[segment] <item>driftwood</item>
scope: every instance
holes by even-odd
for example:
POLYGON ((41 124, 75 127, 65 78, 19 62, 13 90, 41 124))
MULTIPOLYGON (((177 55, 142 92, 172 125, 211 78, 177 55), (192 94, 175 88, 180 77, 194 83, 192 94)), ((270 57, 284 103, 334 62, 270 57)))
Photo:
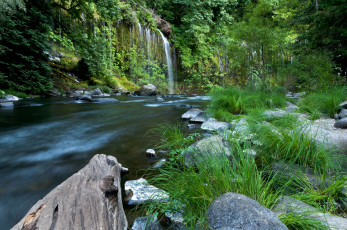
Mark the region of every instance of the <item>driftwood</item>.
POLYGON ((51 230, 55 229, 60 230, 80 229, 91 230, 123 230, 127 229, 128 225, 123 208, 121 196, 120 178, 121 172, 121 166, 115 157, 102 155, 95 155, 85 167, 73 175, 54 189, 41 200, 40 200, 33 206, 25 217, 16 225, 11 229, 18 230, 51 230))

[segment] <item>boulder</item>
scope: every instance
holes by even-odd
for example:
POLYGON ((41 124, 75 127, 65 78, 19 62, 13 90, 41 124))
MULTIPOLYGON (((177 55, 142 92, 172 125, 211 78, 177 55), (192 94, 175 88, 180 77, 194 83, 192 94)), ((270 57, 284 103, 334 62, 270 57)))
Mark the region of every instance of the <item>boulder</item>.
POLYGON ((146 85, 145 85, 140 88, 140 90, 134 92, 135 95, 142 96, 153 96, 157 95, 157 89, 154 85, 150 84, 146 85))
POLYGON ((195 117, 200 113, 203 112, 202 110, 194 108, 193 108, 189 110, 180 117, 183 119, 191 119, 195 117))
POLYGON ((19 101, 19 98, 16 96, 11 95, 7 95, 5 98, 5 101, 9 102, 18 101, 19 101))
POLYGON ((147 201, 150 200, 159 201, 163 201, 163 202, 167 201, 169 197, 168 193, 161 189, 157 188, 154 186, 149 184, 144 178, 141 178, 137 180, 132 180, 126 181, 125 186, 125 193, 128 198, 128 205, 135 205, 142 204, 147 201))
POLYGON ((218 135, 213 135, 215 136, 210 136, 198 141, 188 148, 188 150, 184 153, 185 165, 189 167, 190 166, 194 165, 197 161, 202 160, 207 157, 214 156, 227 155, 225 156, 230 157, 232 153, 230 144, 226 141, 220 136, 218 135))
POLYGON ((82 100, 90 102, 93 102, 94 101, 91 96, 83 95, 79 96, 75 99, 78 100, 82 100))
POLYGON ((190 122, 202 123, 207 121, 209 119, 209 115, 205 112, 200 112, 199 114, 194 117, 190 119, 190 122))
POLYGON ((347 117, 343 118, 337 121, 334 125, 335 128, 346 129, 347 129, 347 117))
POLYGON ((101 154, 94 156, 86 166, 59 185, 33 206, 21 221, 12 228, 12 230, 35 229, 116 229, 122 230, 127 229, 128 225, 123 208, 122 202, 120 178, 121 169, 115 157, 101 154))
POLYGON ((57 90, 59 89, 54 88, 46 94, 50 95, 48 96, 54 96, 52 97, 57 96, 61 96, 62 94, 57 90))
POLYGON ((202 124, 201 129, 208 131, 221 131, 229 129, 231 126, 231 124, 230 123, 217 121, 217 120, 213 118, 209 118, 207 121, 202 124))
POLYGON ((339 120, 340 119, 345 118, 347 117, 347 109, 342 109, 338 115, 339 120))
POLYGON ((13 102, 2 102, 4 103, 0 103, 0 109, 1 107, 6 108, 13 108, 14 106, 13 102))
POLYGON ((91 91, 91 95, 99 96, 103 95, 102 91, 98 88, 95 89, 91 91))
POLYGON ((338 230, 346 230, 347 223, 347 219, 340 217, 327 213, 322 213, 317 209, 311 206, 310 206, 303 202, 293 198, 287 196, 283 196, 278 200, 277 204, 273 207, 274 212, 278 215, 293 212, 297 214, 302 214, 306 216, 307 217, 315 219, 319 221, 323 224, 327 226, 331 229, 338 230), (310 213, 309 215, 306 213, 310 213))
POLYGON ((347 109, 347 101, 342 102, 341 104, 339 104, 338 108, 340 109, 338 110, 347 109))
MULTIPOLYGON (((345 129, 337 129, 334 125, 336 121, 333 119, 317 119, 319 120, 315 120, 313 124, 312 124, 308 122, 300 127, 300 130, 305 133, 306 133, 313 138, 320 144, 322 144, 329 148, 337 148, 347 153, 347 130, 345 129)), ((344 120, 342 119, 341 118, 340 122, 344 120)))
POLYGON ((296 110, 300 108, 299 107, 289 102, 287 102, 286 111, 288 113, 292 113, 296 110))
POLYGON ((209 225, 211 229, 220 230, 234 230, 238 229, 261 230, 265 229, 268 230, 286 230, 288 229, 278 218, 275 213, 266 208, 262 206, 256 201, 244 195, 236 193, 225 193, 212 202, 207 211, 208 221, 209 225))
POLYGON ((134 221, 133 225, 131 229, 132 230, 161 230, 163 229, 159 222, 157 218, 153 218, 153 219, 146 217, 137 217, 134 221))
POLYGON ((165 100, 161 97, 157 97, 155 100, 155 101, 160 102, 164 102, 165 100))
POLYGON ((118 103, 119 101, 119 100, 112 98, 96 98, 98 99, 94 99, 92 100, 98 103, 118 103))
POLYGON ((286 111, 277 109, 278 110, 268 110, 264 112, 264 115, 268 118, 280 118, 286 115, 287 113, 286 111))

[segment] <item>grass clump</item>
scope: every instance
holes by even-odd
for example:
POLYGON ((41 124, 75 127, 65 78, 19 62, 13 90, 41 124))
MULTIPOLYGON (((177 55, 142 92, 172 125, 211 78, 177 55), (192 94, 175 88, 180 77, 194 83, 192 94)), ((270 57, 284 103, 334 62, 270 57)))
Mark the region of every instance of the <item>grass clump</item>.
POLYGON ((154 128, 149 131, 150 134, 154 136, 157 141, 159 138, 159 144, 156 144, 156 148, 162 150, 173 151, 181 149, 187 147, 194 142, 195 139, 200 136, 198 133, 190 135, 188 135, 184 132, 181 122, 176 122, 178 123, 163 123, 158 125, 158 127, 154 128))
POLYGON ((243 114, 247 114, 254 113, 255 111, 278 108, 284 107, 286 103, 285 97, 281 93, 261 90, 257 89, 242 89, 234 87, 228 88, 215 88, 210 94, 212 98, 210 106, 208 112, 214 117, 219 120, 231 121, 235 117, 232 115, 243 114))
POLYGON ((160 170, 159 174, 155 175, 149 182, 169 192, 171 198, 184 205, 184 213, 185 219, 188 225, 195 226, 198 224, 207 226, 205 219, 205 213, 211 202, 221 195, 227 192, 231 192, 240 193, 258 201, 262 205, 271 209, 279 197, 282 191, 273 191, 273 181, 270 179, 266 181, 263 177, 263 172, 258 170, 253 158, 247 154, 243 154, 241 146, 235 149, 235 155, 231 160, 222 153, 219 157, 206 155, 208 156, 194 159, 196 163, 194 167, 181 168, 182 162, 175 162, 160 170))
POLYGON ((346 99, 347 92, 345 87, 341 87, 337 88, 333 88, 326 91, 321 92, 317 92, 311 93, 303 97, 300 101, 299 105, 300 111, 309 114, 311 119, 314 120, 319 118, 323 115, 330 116, 328 117, 333 117, 336 112, 337 114, 338 105, 346 99))
POLYGON ((313 218, 307 217, 312 213, 300 213, 300 214, 293 212, 289 212, 291 213, 281 214, 279 217, 280 221, 287 226, 289 230, 329 230, 330 228, 323 224, 319 221, 313 218))

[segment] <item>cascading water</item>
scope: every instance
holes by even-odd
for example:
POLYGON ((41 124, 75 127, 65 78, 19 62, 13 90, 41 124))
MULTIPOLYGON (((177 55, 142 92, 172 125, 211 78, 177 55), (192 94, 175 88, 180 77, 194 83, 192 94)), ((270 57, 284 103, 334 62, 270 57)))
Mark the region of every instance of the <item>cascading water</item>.
POLYGON ((172 94, 174 93, 174 79, 172 65, 171 51, 170 44, 164 35, 159 31, 161 35, 163 43, 163 46, 165 50, 167 64, 168 72, 168 77, 169 89, 169 93, 172 94))
MULTIPOLYGON (((132 70, 136 68, 136 75, 131 79, 138 83, 139 78, 137 78, 139 72, 142 74, 146 72, 152 84, 160 84, 161 82, 160 78, 156 78, 155 74, 159 73, 154 69, 158 68, 158 64, 166 64, 167 66, 167 74, 169 93, 174 94, 174 81, 177 74, 175 69, 176 67, 176 59, 174 49, 172 53, 170 44, 165 36, 158 30, 159 34, 153 31, 148 27, 144 27, 139 23, 130 26, 122 23, 118 23, 117 32, 118 36, 116 46, 117 53, 122 54, 130 54, 134 51, 137 52, 139 57, 145 58, 146 64, 138 68, 140 66, 136 66, 136 58, 132 65, 132 70)), ((130 56, 126 56, 124 61, 131 61, 130 56)))

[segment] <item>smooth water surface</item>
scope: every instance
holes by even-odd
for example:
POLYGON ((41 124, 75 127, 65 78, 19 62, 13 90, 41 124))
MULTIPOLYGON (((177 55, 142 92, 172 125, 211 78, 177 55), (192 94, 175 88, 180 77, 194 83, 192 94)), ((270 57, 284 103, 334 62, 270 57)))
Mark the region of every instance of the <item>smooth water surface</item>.
POLYGON ((42 198, 50 191, 59 184, 86 165, 94 154, 102 153, 115 156, 122 165, 130 169, 130 174, 124 179, 137 179, 143 174, 144 170, 154 163, 146 158, 144 152, 146 148, 153 147, 156 140, 148 131, 163 122, 176 122, 188 108, 182 108, 182 105, 204 106, 209 97, 203 96, 179 96, 175 98, 166 98, 164 102, 156 102, 154 97, 135 97, 119 96, 120 103, 87 103, 65 98, 52 98, 32 100, 24 100, 16 103, 14 109, 0 109, 0 229, 8 229, 18 222, 37 201, 42 198))

